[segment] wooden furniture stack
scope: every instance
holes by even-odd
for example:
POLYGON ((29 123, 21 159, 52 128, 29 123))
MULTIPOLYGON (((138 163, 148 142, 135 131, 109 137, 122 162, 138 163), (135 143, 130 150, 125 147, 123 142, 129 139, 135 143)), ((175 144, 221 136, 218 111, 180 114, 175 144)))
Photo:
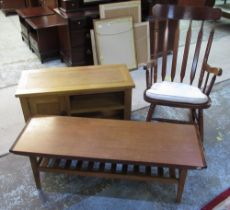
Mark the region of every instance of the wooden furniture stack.
POLYGON ((16 96, 19 97, 25 120, 26 122, 32 117, 38 115, 57 115, 80 116, 123 119, 130 119, 131 109, 132 88, 134 87, 134 83, 126 66, 124 65, 104 65, 102 66, 70 67, 28 71, 23 72, 16 92, 16 96))
MULTIPOLYGON (((89 65, 93 64, 93 55, 91 47, 90 31, 93 27, 93 19, 99 18, 98 5, 101 3, 126 1, 124 0, 114 0, 96 1, 90 4, 85 5, 83 0, 79 1, 67 0, 46 0, 38 1, 39 4, 34 0, 27 0, 27 3, 23 3, 26 5, 32 6, 37 4, 42 6, 47 6, 51 8, 58 7, 54 9, 55 13, 66 21, 55 18, 47 17, 49 24, 45 24, 45 17, 41 17, 42 20, 33 21, 27 20, 31 33, 35 35, 30 39, 34 44, 32 49, 38 56, 42 62, 46 59, 52 58, 53 57, 48 55, 58 55, 54 52, 58 47, 61 60, 65 62, 67 66, 72 66, 89 65), (41 49, 39 48, 45 45, 38 43, 36 37, 41 29, 48 39, 41 42, 47 43, 51 40, 60 38, 58 45, 47 46, 47 48, 51 47, 53 49, 41 49), (53 30, 53 32, 44 32, 47 30, 53 30), (58 31, 58 35, 55 35, 55 31, 58 31)), ((151 7, 158 2, 154 0, 146 1, 148 0, 141 0, 142 8, 142 20, 151 20, 151 7)), ((177 25, 177 21, 170 21, 169 26, 169 33, 170 35, 168 40, 169 50, 173 50, 173 43, 175 31, 177 25)), ((189 4, 204 5, 205 1, 172 0, 171 0, 162 2, 166 4, 170 3, 173 4, 189 4)), ((154 31, 152 22, 150 22, 150 39, 151 53, 153 54, 153 46, 154 46, 152 37, 154 31)), ((161 36, 158 43, 158 50, 160 54, 163 49, 163 37, 161 36)), ((163 20, 159 27, 160 33, 163 33, 165 24, 163 20)), ((32 18, 32 16, 23 18, 23 14, 20 19, 21 22, 25 22, 27 18, 32 18)), ((40 16, 45 16, 41 12, 40 16)))
MULTIPOLYGON (((60 40, 60 55, 62 60, 69 66, 92 65, 93 63, 93 56, 90 37, 90 31, 93 27, 93 19, 99 18, 99 14, 98 7, 100 1, 96 1, 96 2, 86 6, 82 4, 82 1, 65 0, 61 0, 60 3, 59 8, 56 8, 54 11, 63 18, 67 20, 68 24, 64 26, 58 28, 60 40)), ((117 2, 117 0, 110 0, 106 2, 117 2)), ((123 0, 118 0, 121 1, 125 1, 123 0)))

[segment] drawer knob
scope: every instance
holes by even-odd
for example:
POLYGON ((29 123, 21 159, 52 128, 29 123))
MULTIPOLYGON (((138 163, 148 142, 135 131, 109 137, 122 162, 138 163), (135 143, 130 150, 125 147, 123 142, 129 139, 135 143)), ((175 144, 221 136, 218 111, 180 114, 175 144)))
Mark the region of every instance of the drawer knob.
POLYGON ((87 55, 93 54, 92 53, 90 49, 89 48, 86 52, 87 55))
POLYGON ((72 3, 71 6, 74 7, 75 5, 75 3, 72 3))
POLYGON ((82 22, 78 21, 78 25, 82 24, 80 23, 82 22))

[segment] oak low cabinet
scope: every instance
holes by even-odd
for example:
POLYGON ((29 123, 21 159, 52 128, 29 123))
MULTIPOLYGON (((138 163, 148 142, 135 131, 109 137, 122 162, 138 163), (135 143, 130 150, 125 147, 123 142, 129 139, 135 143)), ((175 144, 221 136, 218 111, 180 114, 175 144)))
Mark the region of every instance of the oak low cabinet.
POLYGON ((101 65, 97 66, 73 67, 58 68, 39 70, 23 71, 16 94, 20 101, 25 120, 26 121, 37 115, 57 115, 68 116, 91 117, 98 118, 121 119, 130 119, 131 110, 132 90, 134 83, 130 75, 126 65, 101 65))
POLYGON ((119 91, 117 92, 98 93, 88 94, 77 94, 54 96, 50 95, 44 96, 35 96, 27 98, 20 98, 22 108, 26 122, 30 118, 34 116, 41 115, 50 115, 73 116, 90 117, 101 118, 124 119, 129 119, 130 115, 130 107, 127 106, 130 102, 125 99, 131 100, 131 95, 130 91, 119 91))

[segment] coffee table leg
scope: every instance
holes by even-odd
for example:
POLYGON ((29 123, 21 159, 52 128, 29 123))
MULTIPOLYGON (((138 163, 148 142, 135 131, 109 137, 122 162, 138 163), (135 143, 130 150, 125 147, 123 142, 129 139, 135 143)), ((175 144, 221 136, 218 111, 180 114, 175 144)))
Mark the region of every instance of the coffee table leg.
POLYGON ((38 164, 36 158, 37 157, 30 157, 30 161, 34 177, 35 183, 36 183, 36 187, 39 189, 41 189, 40 176, 38 168, 38 164))
POLYGON ((182 195, 184 188, 184 186, 187 174, 187 169, 180 169, 179 174, 179 180, 177 194, 176 202, 180 202, 181 200, 182 195))

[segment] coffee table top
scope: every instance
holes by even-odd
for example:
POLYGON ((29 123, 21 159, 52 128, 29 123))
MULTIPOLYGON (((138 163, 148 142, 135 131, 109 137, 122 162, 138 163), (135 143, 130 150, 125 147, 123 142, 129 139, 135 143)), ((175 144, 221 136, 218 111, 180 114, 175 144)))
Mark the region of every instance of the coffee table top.
POLYGON ((107 161, 114 161, 123 163, 144 164, 153 164, 165 166, 183 167, 190 168, 201 168, 206 166, 201 144, 197 137, 196 128, 192 125, 188 125, 164 123, 155 123, 131 121, 113 120, 67 117, 52 117, 32 118, 14 144, 9 151, 18 154, 32 156, 32 155, 41 156, 90 160, 107 161))
POLYGON ((28 18, 41 16, 50 15, 54 14, 54 11, 53 11, 47 7, 30 7, 28 8, 24 8, 16 10, 17 14, 21 17, 24 18, 28 18))
POLYGON ((102 91, 128 89, 132 88, 135 86, 133 81, 126 66, 127 65, 100 65, 96 66, 70 67, 52 68, 40 70, 23 71, 16 93, 16 96, 20 96, 43 95, 61 93, 71 93, 71 91, 75 93, 84 93, 102 91))

